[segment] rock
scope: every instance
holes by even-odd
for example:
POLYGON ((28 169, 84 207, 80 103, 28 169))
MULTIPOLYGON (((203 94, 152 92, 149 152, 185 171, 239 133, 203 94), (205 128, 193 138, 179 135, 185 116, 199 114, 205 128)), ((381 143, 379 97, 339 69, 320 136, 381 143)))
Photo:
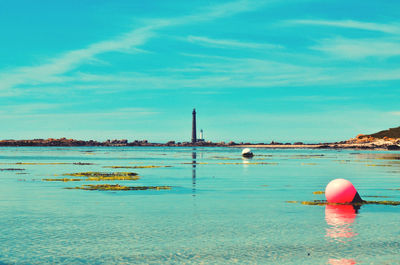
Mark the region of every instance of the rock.
POLYGON ((389 150, 400 150, 400 146, 398 145, 388 145, 387 148, 389 150))
POLYGON ((250 158, 254 156, 253 153, 252 153, 250 148, 246 148, 242 150, 242 156, 245 157, 250 158))

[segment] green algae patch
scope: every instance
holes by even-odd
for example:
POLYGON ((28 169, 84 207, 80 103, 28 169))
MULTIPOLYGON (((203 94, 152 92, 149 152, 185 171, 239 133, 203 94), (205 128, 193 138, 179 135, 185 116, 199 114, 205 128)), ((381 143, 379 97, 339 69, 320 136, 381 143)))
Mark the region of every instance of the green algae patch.
POLYGON ((366 166, 373 167, 390 167, 393 165, 387 164, 366 164, 366 166))
POLYGON ((226 162, 212 163, 202 162, 198 162, 192 163, 194 162, 189 162, 179 163, 182 164, 188 164, 193 165, 191 164, 202 165, 208 164, 219 165, 278 165, 278 163, 276 162, 247 162, 251 160, 245 160, 241 162, 226 162))
POLYGON ((49 163, 43 163, 27 162, 18 162, 14 164, 19 165, 61 165, 72 164, 70 163, 61 162, 49 163))
POLYGON ((89 190, 94 191, 92 190, 105 191, 120 191, 141 190, 169 190, 172 188, 169 186, 124 186, 117 184, 113 185, 109 184, 105 184, 101 185, 83 185, 79 187, 68 187, 64 189, 74 189, 89 190))
POLYGON ((43 179, 43 181, 55 181, 64 182, 77 181, 81 181, 84 179, 78 179, 74 178, 76 179, 68 178, 55 178, 51 179, 50 178, 46 179, 43 179))
POLYGON ((315 205, 319 206, 332 205, 350 205, 359 206, 368 204, 383 205, 390 205, 395 206, 400 205, 400 201, 387 201, 389 200, 381 201, 365 201, 358 203, 328 203, 327 201, 323 200, 315 200, 311 201, 285 201, 288 203, 299 203, 305 205, 315 205))
POLYGON ((242 158, 233 158, 227 157, 215 156, 210 157, 213 159, 226 160, 238 160, 242 158))
POLYGON ((278 163, 274 162, 249 162, 245 161, 247 162, 230 163, 217 163, 215 164, 224 165, 278 165, 278 163))
POLYGON ((315 195, 325 194, 325 192, 323 191, 316 191, 312 193, 315 195))
POLYGON ((112 173, 106 172, 80 172, 78 173, 72 173, 64 174, 64 176, 81 177, 82 179, 82 177, 86 178, 86 181, 103 181, 122 180, 137 180, 141 178, 139 177, 137 173, 131 172, 110 172, 112 173))
POLYGON ((95 165, 94 163, 78 162, 71 163, 63 162, 18 162, 14 163, 0 163, 2 165, 95 165))
POLYGON ((188 164, 192 165, 193 164, 200 165, 211 164, 207 162, 184 162, 179 164, 188 164))
POLYGON ((112 173, 106 172, 80 172, 76 173, 71 173, 63 174, 63 176, 70 176, 75 178, 47 178, 42 180, 45 181, 57 181, 61 182, 78 181, 104 181, 125 180, 137 180, 141 178, 136 174, 138 173, 130 172, 110 172, 112 173))
POLYGON ((22 171, 26 169, 20 168, 0 168, 0 171, 22 171))
POLYGON ((103 168, 110 168, 119 169, 123 168, 128 169, 128 168, 133 169, 152 168, 162 168, 173 167, 171 166, 157 166, 152 165, 148 166, 103 166, 103 168))

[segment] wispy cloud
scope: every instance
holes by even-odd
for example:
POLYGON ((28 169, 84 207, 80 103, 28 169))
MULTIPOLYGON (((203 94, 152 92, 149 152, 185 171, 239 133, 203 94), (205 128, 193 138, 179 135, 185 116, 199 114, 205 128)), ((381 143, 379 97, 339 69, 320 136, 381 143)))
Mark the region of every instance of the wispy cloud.
POLYGON ((139 47, 158 34, 156 31, 166 27, 175 26, 216 19, 227 16, 230 16, 255 9, 262 3, 245 0, 241 0, 209 7, 198 13, 181 17, 168 19, 150 19, 146 21, 144 26, 135 29, 113 39, 99 42, 92 44, 85 48, 66 52, 57 57, 48 60, 47 62, 34 66, 21 67, 5 73, 0 73, 0 87, 4 90, 14 88, 17 86, 26 84, 33 85, 52 83, 60 83, 69 81, 69 77, 63 75, 75 69, 81 65, 95 61, 97 55, 109 52, 140 52, 139 47))
POLYGON ((362 30, 375 31, 387 33, 392 34, 400 34, 400 24, 386 24, 369 22, 365 22, 353 20, 288 20, 287 23, 294 25, 304 25, 325 26, 336 27, 356 29, 362 30))
POLYGON ((23 84, 35 85, 45 83, 59 83, 68 81, 70 78, 62 75, 85 63, 89 63, 95 59, 95 56, 104 53, 114 51, 124 52, 141 45, 151 37, 154 33, 153 30, 158 27, 156 26, 147 26, 134 30, 115 39, 95 43, 84 49, 69 51, 58 57, 54 58, 43 64, 35 66, 17 68, 10 72, 0 74, 0 80, 1 88, 4 89, 11 88, 23 84))
POLYGON ((224 48, 228 47, 235 48, 239 48, 260 49, 271 49, 282 48, 282 46, 273 44, 266 43, 262 43, 246 42, 228 39, 214 39, 206 37, 198 36, 188 36, 187 39, 189 42, 196 43, 200 45, 218 47, 224 48))
POLYGON ((334 39, 325 39, 321 41, 316 45, 311 47, 312 49, 322 51, 333 55, 341 58, 356 59, 361 59, 367 57, 387 57, 396 56, 400 55, 400 41, 391 39, 357 39, 338 38, 334 39))
POLYGON ((356 60, 368 57, 378 57, 383 58, 400 55, 400 23, 379 23, 350 20, 320 20, 316 19, 312 20, 302 19, 298 20, 291 20, 285 21, 286 24, 293 25, 303 25, 329 27, 361 30, 379 32, 389 34, 374 38, 367 38, 341 37, 318 40, 316 45, 310 47, 311 49, 321 51, 340 59, 347 59, 356 60))
POLYGON ((77 116, 80 119, 91 119, 95 118, 100 120, 105 118, 110 119, 128 119, 131 117, 139 117, 159 114, 156 110, 148 108, 133 107, 112 109, 97 111, 99 110, 85 111, 79 110, 60 111, 60 108, 67 105, 36 103, 31 104, 7 105, 7 107, 1 107, 0 112, 1 116, 0 120, 15 119, 48 119, 61 120, 74 120, 77 116))
POLYGON ((75 79, 83 81, 76 85, 79 89, 97 90, 102 87, 102 94, 108 91, 123 90, 127 89, 132 90, 165 89, 169 90, 182 89, 197 89, 190 91, 194 92, 209 89, 217 90, 227 88, 278 87, 309 86, 315 85, 324 86, 377 82, 396 80, 400 80, 400 68, 389 69, 373 67, 353 68, 339 68, 323 66, 311 66, 278 62, 270 60, 250 58, 240 58, 194 54, 182 54, 198 58, 197 62, 191 63, 186 67, 169 69, 160 69, 157 74, 128 72, 110 75, 81 74, 75 79))

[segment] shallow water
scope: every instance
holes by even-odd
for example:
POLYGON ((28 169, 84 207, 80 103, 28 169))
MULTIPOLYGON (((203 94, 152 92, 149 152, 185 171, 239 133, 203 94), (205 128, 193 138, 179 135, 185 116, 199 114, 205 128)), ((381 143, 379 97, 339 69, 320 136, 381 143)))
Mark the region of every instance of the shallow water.
POLYGON ((249 160, 240 158, 240 149, 228 148, 107 147, 87 147, 59 148, 28 147, 10 148, 0 148, 0 169, 15 168, 26 170, 0 171, 0 264, 211 264, 399 264, 400 232, 399 220, 400 206, 364 205, 356 213, 353 208, 303 205, 285 202, 324 199, 324 195, 314 195, 314 191, 323 191, 327 183, 334 178, 346 178, 353 182, 362 197, 369 200, 400 200, 400 173, 400 152, 316 150, 278 150, 256 149, 254 158, 249 160), (138 180, 91 182, 46 182, 41 179, 61 177, 65 174, 87 171, 114 172, 136 172, 142 177, 138 180), (88 184, 102 184, 106 183, 133 186, 172 186, 171 190, 113 191, 94 191, 63 189, 88 184), (172 166, 170 167, 148 168, 109 168, 113 166, 153 166, 172 166), (72 164, 77 162, 93 164, 89 165, 72 164))

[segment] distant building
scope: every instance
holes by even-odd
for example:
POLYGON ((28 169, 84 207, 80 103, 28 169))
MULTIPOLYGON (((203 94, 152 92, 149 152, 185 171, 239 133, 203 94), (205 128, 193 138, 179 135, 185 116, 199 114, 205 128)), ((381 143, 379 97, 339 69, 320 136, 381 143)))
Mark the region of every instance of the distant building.
POLYGON ((204 138, 204 134, 202 128, 200 131, 199 138, 197 138, 196 123, 196 111, 197 110, 193 109, 192 116, 192 141, 191 141, 193 144, 199 142, 205 142, 204 138))
POLYGON ((197 142, 196 129, 196 113, 195 109, 193 109, 192 116, 192 143, 196 143, 197 142))
POLYGON ((205 141, 204 138, 204 134, 202 129, 200 130, 199 139, 196 140, 199 142, 204 142, 205 141))

